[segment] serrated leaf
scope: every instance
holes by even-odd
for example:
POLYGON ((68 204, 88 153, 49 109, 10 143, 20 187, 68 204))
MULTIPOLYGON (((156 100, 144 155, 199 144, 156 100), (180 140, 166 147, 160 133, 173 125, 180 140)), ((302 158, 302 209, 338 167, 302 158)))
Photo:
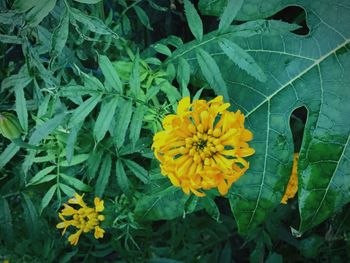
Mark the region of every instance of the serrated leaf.
POLYGON ((184 206, 189 196, 184 194, 181 189, 171 186, 153 195, 147 195, 140 199, 136 204, 135 215, 141 219, 146 220, 150 220, 154 221, 159 220, 170 220, 183 215, 184 211, 184 206))
POLYGON ((225 81, 224 81, 220 70, 217 64, 213 58, 205 51, 202 49, 198 49, 197 56, 197 60, 203 74, 203 75, 213 89, 217 95, 221 95, 226 99, 224 100, 228 101, 228 93, 225 81))
POLYGON ((203 24, 199 15, 194 6, 189 0, 185 0, 184 3, 185 13, 188 24, 191 31, 197 40, 201 41, 203 36, 203 24))
POLYGON ((125 140, 126 133, 131 119, 132 113, 132 101, 128 100, 123 100, 122 98, 120 104, 119 102, 118 110, 116 114, 116 124, 114 130, 115 130, 114 139, 115 143, 119 149, 122 146, 125 140))
POLYGON ((10 35, 0 34, 0 42, 10 44, 23 44, 24 40, 21 38, 20 38, 17 36, 10 35))
POLYGON ((37 145, 41 140, 45 138, 59 126, 63 120, 65 116, 65 113, 60 113, 53 118, 47 121, 38 127, 36 129, 31 136, 29 140, 29 144, 37 145))
POLYGON ((148 184, 149 182, 149 176, 147 170, 146 170, 141 166, 135 162, 130 160, 124 159, 123 158, 123 163, 133 172, 136 177, 140 179, 143 183, 148 184))
POLYGON ((190 66, 187 61, 183 58, 180 58, 179 61, 177 73, 177 82, 179 83, 182 90, 182 97, 190 96, 190 93, 187 87, 190 81, 190 77, 191 73, 190 66))
POLYGON ((104 35, 111 35, 115 37, 119 36, 112 30, 108 27, 99 19, 93 16, 91 16, 87 15, 75 8, 70 9, 72 17, 87 27, 87 29, 93 32, 104 35))
POLYGON ((220 18, 219 27, 219 31, 225 31, 230 25, 236 16, 239 10, 240 10, 243 3, 243 0, 228 0, 227 3, 227 5, 221 17, 220 18))
POLYGON ((39 0, 33 6, 26 14, 25 19, 30 26, 34 27, 38 25, 51 11, 55 6, 56 4, 56 0, 39 0))
POLYGON ((56 191, 57 187, 57 185, 52 185, 48 191, 44 196, 41 202, 40 207, 40 214, 43 211, 50 202, 51 201, 53 196, 56 191))
POLYGON ((145 106, 141 104, 137 106, 132 117, 130 125, 130 139, 133 144, 135 144, 140 137, 141 130, 143 121, 143 117, 146 111, 145 106))
POLYGON ((117 92, 122 93, 123 91, 122 83, 117 73, 117 72, 108 58, 108 57, 101 55, 99 57, 99 65, 105 78, 106 82, 108 82, 110 86, 116 90, 117 92))
POLYGON ((141 86, 140 79, 140 61, 139 54, 137 53, 133 62, 132 69, 130 76, 129 84, 130 86, 130 92, 133 96, 137 96, 140 90, 140 84, 141 86))
POLYGON ((51 50, 51 54, 53 54, 53 56, 58 56, 62 51, 65 46, 66 43, 68 38, 69 28, 69 16, 68 11, 66 8, 62 15, 60 21, 58 25, 55 29, 52 35, 51 41, 52 45, 51 50))
POLYGON ((21 148, 14 143, 10 143, 0 155, 0 169, 2 169, 16 154, 19 150, 21 148))
POLYGON ((111 122, 114 117, 115 112, 119 102, 119 97, 114 97, 108 102, 103 102, 98 116, 96 122, 94 126, 94 131, 93 129, 94 136, 97 142, 99 142, 103 139, 111 124, 111 122))
POLYGON ((222 39, 219 44, 222 50, 231 60, 234 63, 239 67, 245 71, 250 75, 254 77, 258 80, 264 83, 267 79, 265 74, 259 66, 251 56, 245 51, 233 42, 229 40, 225 39, 222 39))
POLYGON ((33 241, 38 239, 39 237, 39 227, 38 220, 39 222, 38 213, 33 203, 30 198, 25 194, 23 193, 21 194, 22 198, 22 204, 24 211, 24 219, 26 226, 28 233, 29 231, 30 236, 33 241))
POLYGON ((74 155, 74 148, 78 135, 79 130, 80 130, 82 125, 80 124, 79 124, 75 126, 71 128, 71 129, 68 136, 66 148, 66 159, 68 163, 69 164, 70 164, 74 155))
POLYGON ((91 187, 88 185, 84 183, 78 179, 74 177, 66 175, 67 174, 60 173, 60 176, 67 184, 80 191, 88 192, 91 191, 91 187))
POLYGON ((147 29, 152 30, 153 30, 152 26, 151 25, 147 14, 144 10, 139 7, 139 6, 136 5, 133 7, 136 14, 141 22, 147 29))
POLYGON ((9 205, 6 199, 2 197, 0 197, 0 235, 4 241, 8 244, 8 243, 12 243, 14 240, 14 235, 12 219, 11 212, 9 206, 9 205))
POLYGON ((47 175, 53 171, 55 168, 56 170, 56 166, 49 166, 41 170, 31 179, 27 185, 27 186, 37 184, 39 183, 41 179, 42 179, 47 175))
POLYGON ((40 1, 41 0, 30 0, 32 1, 24 0, 15 0, 12 7, 15 11, 19 13, 23 13, 29 10, 30 9, 40 1))
POLYGON ((100 92, 94 88, 94 89, 79 85, 70 85, 68 86, 62 87, 60 90, 60 96, 69 97, 81 96, 95 94, 95 93, 97 94, 100 92))
POLYGON ((118 159, 116 163, 116 176, 118 185, 122 191, 123 193, 128 194, 130 191, 130 183, 126 174, 122 163, 121 160, 118 159))
POLYGON ((77 192, 72 188, 69 186, 62 183, 61 184, 60 182, 59 187, 64 193, 65 194, 67 195, 65 196, 72 197, 74 194, 75 193, 77 192))
POLYGON ((100 101, 102 96, 100 95, 92 95, 89 99, 85 100, 79 107, 75 109, 70 120, 68 127, 73 127, 81 122, 83 122, 85 119, 89 114, 95 107, 100 101))
POLYGON ((95 196, 100 197, 102 197, 104 193, 106 187, 108 183, 111 172, 111 167, 112 165, 111 160, 111 156, 109 155, 107 155, 104 159, 101 166, 99 176, 96 182, 95 192, 95 196))
POLYGON ((89 180, 91 180, 95 177, 99 167, 102 157, 102 153, 98 151, 93 151, 90 155, 90 156, 87 162, 88 167, 87 169, 87 173, 89 180))
POLYGON ((16 104, 15 102, 16 108, 16 114, 17 112, 18 119, 22 127, 25 132, 28 130, 28 114, 25 96, 24 93, 24 88, 22 87, 17 87, 16 89, 15 87, 16 104))
POLYGON ((70 162, 69 162, 66 160, 62 161, 60 164, 60 166, 64 167, 68 167, 80 164, 84 162, 89 158, 89 154, 80 154, 73 156, 70 162))
POLYGON ((172 54, 171 50, 165 45, 158 43, 153 46, 153 47, 157 52, 167 56, 171 56, 172 54))
POLYGON ((101 0, 73 0, 80 3, 91 4, 95 4, 101 2, 101 0))

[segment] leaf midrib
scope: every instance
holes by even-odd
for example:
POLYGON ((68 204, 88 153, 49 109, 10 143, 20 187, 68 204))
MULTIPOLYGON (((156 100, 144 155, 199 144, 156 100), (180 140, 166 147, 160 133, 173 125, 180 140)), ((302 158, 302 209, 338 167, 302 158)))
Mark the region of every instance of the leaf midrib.
POLYGON ((338 45, 338 46, 319 58, 320 59, 315 60, 313 64, 312 64, 297 75, 293 78, 291 79, 274 92, 268 96, 262 101, 254 108, 248 112, 247 112, 245 116, 247 118, 264 104, 268 101, 269 101, 280 92, 283 90, 295 81, 304 75, 331 55, 348 44, 350 43, 350 39, 347 40, 340 45, 338 45))

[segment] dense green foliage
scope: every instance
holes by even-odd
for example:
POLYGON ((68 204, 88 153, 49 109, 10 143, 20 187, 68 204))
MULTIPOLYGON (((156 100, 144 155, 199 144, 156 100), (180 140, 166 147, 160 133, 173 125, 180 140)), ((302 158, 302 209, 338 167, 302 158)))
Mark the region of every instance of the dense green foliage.
POLYGON ((1 81, 0 112, 11 112, 17 116, 22 132, 20 139, 0 137, 0 261, 7 259, 11 262, 278 262, 312 261, 341 262, 350 257, 350 218, 349 214, 350 186, 350 70, 350 2, 346 0, 264 0, 169 1, 165 0, 5 0, 0 3, 0 77, 1 81), (167 114, 176 112, 177 102, 184 97, 209 99, 221 94, 234 110, 240 109, 246 115, 246 126, 255 134, 250 146, 255 149, 255 154, 248 158, 251 167, 233 186, 228 195, 223 197, 215 190, 209 190, 203 198, 185 194, 160 173, 159 162, 155 159, 151 147, 153 135, 162 129, 162 120, 167 114), (59 208, 76 192, 83 194, 90 203, 96 195, 105 201, 104 238, 96 240, 91 233, 82 235, 77 246, 71 246, 57 228, 59 208), (297 196, 286 205, 280 204, 291 173, 294 152, 300 152, 298 167, 299 189, 297 196))

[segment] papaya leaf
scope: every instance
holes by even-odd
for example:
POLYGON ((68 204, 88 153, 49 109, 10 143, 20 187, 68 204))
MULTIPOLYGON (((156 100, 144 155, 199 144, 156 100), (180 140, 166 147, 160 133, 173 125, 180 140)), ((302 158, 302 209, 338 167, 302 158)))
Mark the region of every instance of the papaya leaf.
MULTIPOLYGON (((247 26, 233 27, 232 34, 227 34, 227 39, 237 44, 251 56, 266 74, 267 79, 265 83, 260 82, 232 66, 226 56, 219 48, 212 34, 208 38, 214 39, 200 46, 220 65, 222 77, 227 86, 228 93, 233 107, 242 111, 246 117, 246 126, 254 133, 254 139, 250 144, 257 153, 248 159, 250 167, 230 191, 228 196, 240 233, 247 233, 255 229, 280 202, 291 173, 294 145, 289 120, 294 109, 303 106, 307 108, 307 119, 301 148, 298 168, 299 182, 298 198, 301 221, 299 229, 302 233, 323 221, 350 201, 349 186, 350 149, 349 145, 350 135, 350 104, 346 102, 350 100, 350 75, 345 73, 350 70, 350 3, 339 0, 331 2, 324 0, 316 2, 309 0, 290 0, 286 2, 271 0, 260 2, 253 0, 246 0, 241 8, 247 12, 236 15, 248 19, 268 16, 290 5, 299 6, 305 9, 310 32, 307 37, 288 33, 288 25, 270 21, 263 22, 256 30, 262 32, 257 35, 234 31, 247 26), (264 29, 263 23, 269 27, 273 25, 273 31, 264 29)), ((185 57, 196 73, 199 67, 193 62, 197 54, 193 51, 198 43, 192 41, 173 54, 172 60, 177 57, 185 57)))
POLYGON ((136 205, 135 212, 136 215, 144 220, 170 220, 180 216, 184 213, 184 207, 187 200, 189 196, 185 195, 180 188, 178 188, 171 186, 161 191, 151 195, 146 196, 139 200, 136 205))

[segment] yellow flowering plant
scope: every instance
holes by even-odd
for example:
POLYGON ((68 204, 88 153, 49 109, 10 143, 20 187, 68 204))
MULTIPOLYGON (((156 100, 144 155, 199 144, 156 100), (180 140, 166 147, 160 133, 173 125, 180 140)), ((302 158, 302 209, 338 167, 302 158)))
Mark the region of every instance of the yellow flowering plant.
POLYGON ((103 238, 105 230, 100 227, 100 223, 105 220, 105 215, 100 214, 104 209, 104 201, 99 199, 98 197, 95 197, 94 202, 95 207, 93 208, 89 207, 84 201, 82 195, 75 193, 73 198, 68 199, 68 204, 63 204, 64 208, 59 212, 59 217, 62 221, 55 226, 59 229, 63 229, 62 235, 64 235, 68 227, 73 227, 78 230, 73 234, 68 237, 68 241, 73 245, 77 245, 79 238, 82 233, 87 233, 94 230, 94 236, 96 239, 103 238), (69 219, 65 218, 69 216, 69 219))
POLYGON ((205 196, 204 190, 208 190, 213 188, 217 188, 221 195, 226 195, 228 191, 233 183, 241 177, 249 167, 249 163, 243 158, 254 154, 254 149, 250 148, 248 142, 252 140, 253 135, 249 130, 244 127, 244 116, 240 111, 234 112, 229 111, 230 103, 223 103, 223 97, 219 96, 209 101, 201 100, 196 100, 191 103, 189 97, 183 98, 178 104, 177 113, 166 116, 163 121, 163 130, 155 134, 152 146, 155 156, 160 162, 161 170, 162 174, 168 177, 174 186, 180 187, 187 195, 191 192, 197 196, 205 196))

